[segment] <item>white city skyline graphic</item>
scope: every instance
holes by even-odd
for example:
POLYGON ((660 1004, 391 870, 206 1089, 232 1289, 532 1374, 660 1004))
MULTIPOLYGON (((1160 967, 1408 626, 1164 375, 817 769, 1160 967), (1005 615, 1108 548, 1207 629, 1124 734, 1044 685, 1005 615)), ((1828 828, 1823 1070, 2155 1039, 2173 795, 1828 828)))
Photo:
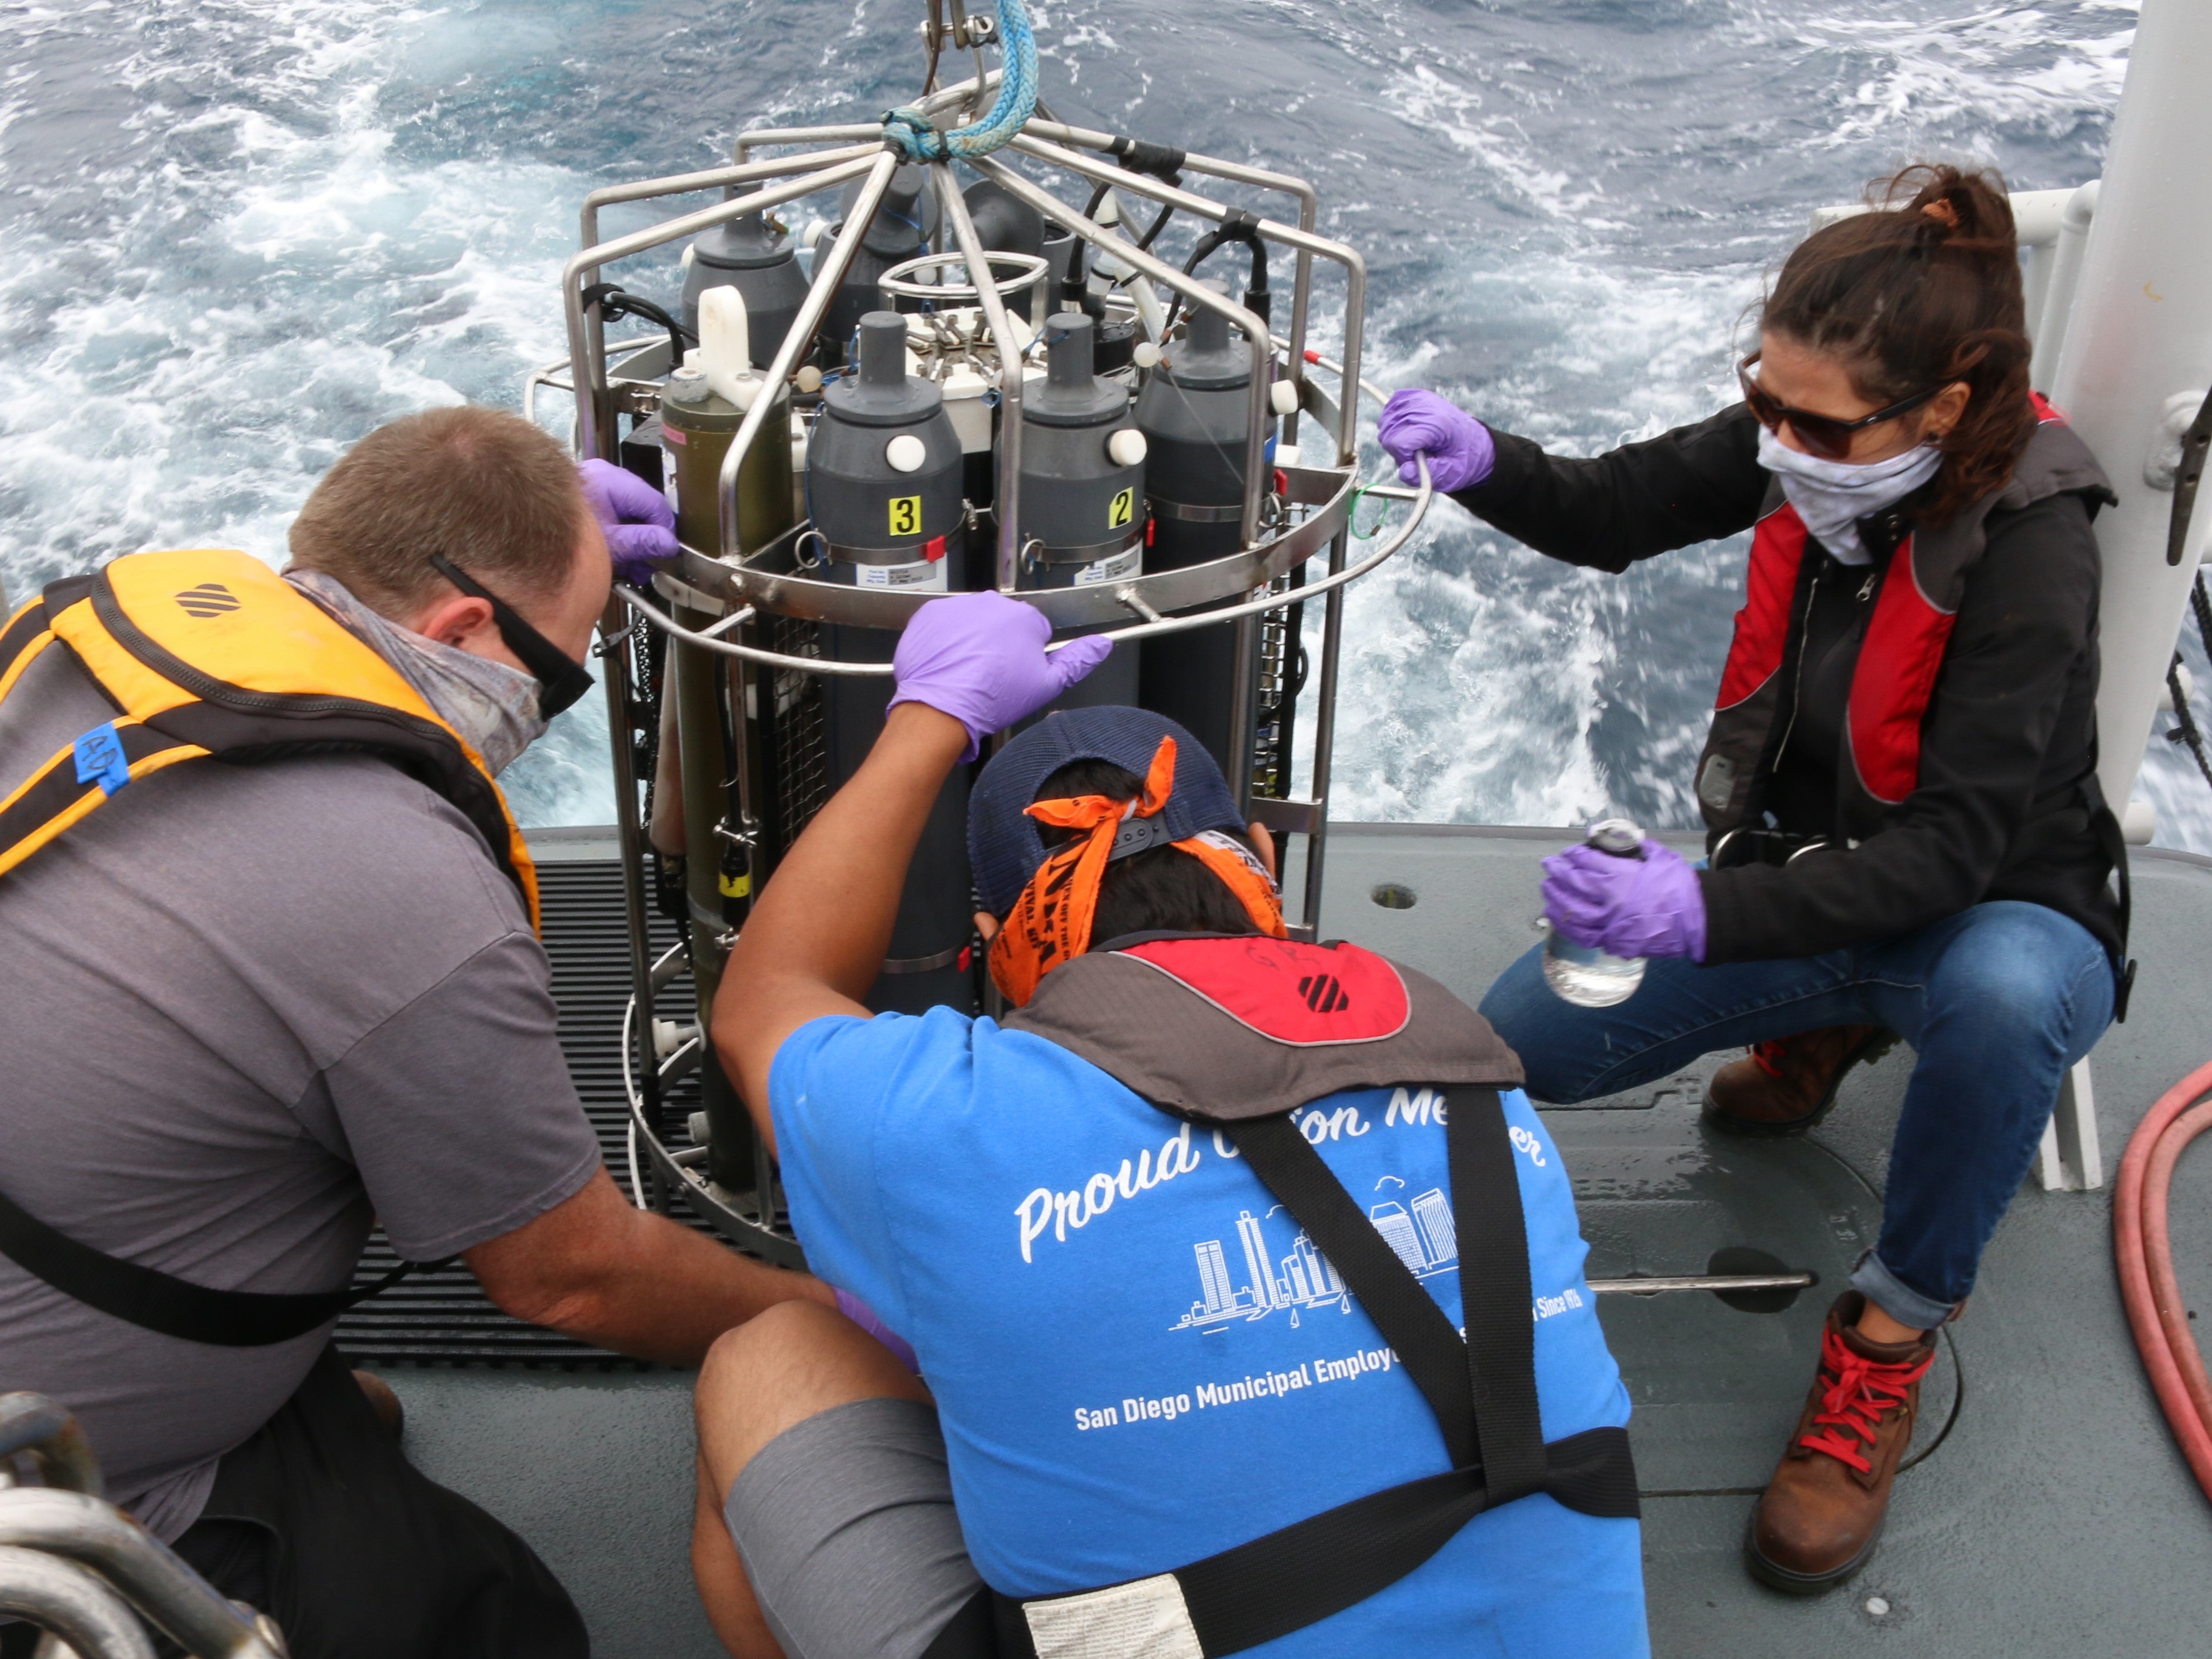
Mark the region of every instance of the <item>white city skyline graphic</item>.
MULTIPOLYGON (((1201 1296, 1170 1329, 1218 1330, 1236 1321, 1251 1322, 1285 1310, 1292 1325, 1332 1304, 1348 1313, 1352 1300, 1339 1273, 1302 1228, 1297 1231, 1287 1253, 1277 1257, 1268 1242, 1262 1218, 1241 1210, 1236 1225, 1237 1249, 1234 1261, 1220 1239, 1202 1240, 1194 1245, 1201 1296)), ((1439 1187, 1422 1193, 1407 1204, 1388 1199, 1370 1206, 1369 1218, 1393 1251, 1418 1279, 1456 1270, 1459 1255, 1449 1196, 1439 1187)), ((1396 1177, 1384 1176, 1375 1189, 1407 1185, 1396 1177)), ((1285 1212, 1279 1204, 1266 1212, 1267 1218, 1285 1212)))

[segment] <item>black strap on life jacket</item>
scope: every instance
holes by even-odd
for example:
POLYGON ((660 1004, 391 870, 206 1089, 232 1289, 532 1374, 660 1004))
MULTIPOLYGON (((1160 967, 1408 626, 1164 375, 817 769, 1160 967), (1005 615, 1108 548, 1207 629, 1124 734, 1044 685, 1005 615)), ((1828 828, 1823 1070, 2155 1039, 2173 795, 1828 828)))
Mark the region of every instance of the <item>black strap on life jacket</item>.
POLYGON ((233 1348, 268 1346, 303 1335, 422 1268, 409 1261, 364 1287, 309 1293, 265 1293, 210 1288, 104 1253, 62 1234, 0 1193, 0 1254, 54 1289, 103 1313, 165 1336, 233 1348))
MULTIPOLYGON (((1435 1413, 1454 1467, 1447 1472, 1375 1492, 1168 1573, 1098 1590, 1025 1601, 994 1596, 996 1648, 1002 1659, 1037 1659, 1029 1610, 1104 1594, 1167 1596, 1170 1577, 1201 1652, 1211 1659, 1273 1640, 1358 1604, 1421 1566, 1477 1514, 1539 1492, 1592 1516, 1634 1517, 1641 1512, 1626 1430, 1599 1427, 1548 1444, 1543 1441, 1535 1382, 1533 1297, 1524 1218, 1502 1098, 1494 1088, 1467 1086, 1446 1090, 1446 1133, 1466 1340, 1361 1210, 1287 1114, 1218 1124, 1333 1267, 1376 1326, 1435 1413)), ((980 1597, 947 1627, 945 1654, 975 1652, 980 1597)))
POLYGON ((2091 828, 2104 857, 2112 865, 2117 884, 2119 951, 2114 963, 2116 978, 2113 1017, 2116 1023, 2125 1023, 2138 963, 2128 955, 2132 919, 2132 896, 2128 854, 2123 829, 2102 793, 2094 769, 2084 784, 2091 814, 2091 828))

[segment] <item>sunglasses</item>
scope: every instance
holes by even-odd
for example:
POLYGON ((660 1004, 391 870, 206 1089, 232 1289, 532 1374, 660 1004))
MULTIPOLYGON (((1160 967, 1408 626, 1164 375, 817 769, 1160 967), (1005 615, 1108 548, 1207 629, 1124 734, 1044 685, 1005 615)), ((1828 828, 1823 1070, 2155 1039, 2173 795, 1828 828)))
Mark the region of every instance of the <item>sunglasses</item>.
POLYGON ((439 554, 431 554, 428 562, 462 593, 485 600, 491 607, 495 625, 503 641, 539 683, 539 715, 549 720, 576 702, 594 684, 589 672, 535 629, 506 603, 439 554))
POLYGON ((1829 460, 1844 460, 1850 453, 1853 435, 1861 429, 1899 417, 1932 399, 1942 388, 1935 386, 1864 416, 1850 421, 1802 410, 1783 404, 1762 390, 1748 372, 1760 355, 1755 352, 1738 364, 1737 374, 1746 402, 1753 416, 1769 430, 1776 430, 1786 421, 1808 453, 1829 460))

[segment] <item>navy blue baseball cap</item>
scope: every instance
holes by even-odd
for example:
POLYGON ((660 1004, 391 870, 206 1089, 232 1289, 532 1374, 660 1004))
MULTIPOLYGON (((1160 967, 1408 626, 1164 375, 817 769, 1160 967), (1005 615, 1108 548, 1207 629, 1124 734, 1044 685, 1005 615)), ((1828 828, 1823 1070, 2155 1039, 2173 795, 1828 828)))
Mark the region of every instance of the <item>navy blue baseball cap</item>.
POLYGON ((1243 833, 1247 828, 1223 775, 1203 744, 1173 720, 1138 708, 1109 705, 1057 711, 1010 740, 986 765, 970 795, 967 829, 970 862, 980 902, 994 916, 1005 916, 1049 854, 1037 823, 1025 813, 1047 777, 1077 761, 1103 761, 1145 779, 1164 736, 1176 743, 1176 769, 1170 797, 1162 811, 1139 830, 1132 850, 1189 838, 1208 830, 1243 833))

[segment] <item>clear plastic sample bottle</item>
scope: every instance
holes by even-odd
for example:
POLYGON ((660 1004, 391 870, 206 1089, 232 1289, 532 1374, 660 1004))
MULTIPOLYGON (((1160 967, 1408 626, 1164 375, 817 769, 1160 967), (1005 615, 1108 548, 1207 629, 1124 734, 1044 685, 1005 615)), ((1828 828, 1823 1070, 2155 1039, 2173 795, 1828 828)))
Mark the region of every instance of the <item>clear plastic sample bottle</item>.
MULTIPOLYGON (((1594 947, 1577 945, 1554 927, 1547 926, 1543 966, 1547 983, 1556 994, 1575 1006, 1594 1008, 1609 1007, 1626 1000, 1639 986, 1646 967, 1644 958, 1617 957, 1594 947)), ((1609 856, 1642 859, 1644 835, 1636 824, 1624 818, 1612 818, 1591 824, 1585 836, 1586 844, 1609 856)))

